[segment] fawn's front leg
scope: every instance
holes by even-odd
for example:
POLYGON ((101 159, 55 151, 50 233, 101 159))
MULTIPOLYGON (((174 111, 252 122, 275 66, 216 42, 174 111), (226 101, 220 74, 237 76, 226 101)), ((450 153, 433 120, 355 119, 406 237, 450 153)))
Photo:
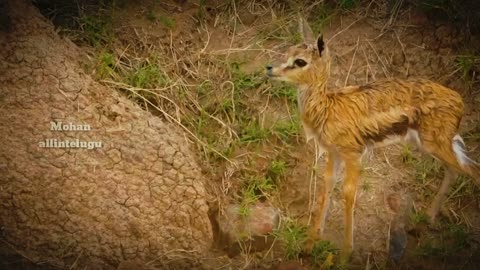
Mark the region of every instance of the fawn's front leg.
POLYGON ((313 232, 316 239, 318 237, 322 238, 325 225, 326 217, 330 203, 331 196, 335 182, 336 170, 340 162, 336 153, 332 151, 329 151, 326 156, 326 166, 325 171, 323 177, 324 183, 323 192, 321 196, 318 201, 318 207, 317 214, 314 219, 313 232))
POLYGON ((318 203, 316 213, 314 214, 313 223, 309 232, 309 238, 305 246, 306 251, 311 251, 314 245, 315 241, 322 238, 325 225, 326 215, 327 215, 331 196, 335 182, 335 175, 337 166, 340 164, 340 161, 337 154, 329 150, 326 155, 326 166, 323 177, 324 183, 323 191, 317 202, 318 203))
POLYGON ((355 154, 343 155, 345 163, 345 176, 343 188, 343 192, 345 203, 345 230, 344 241, 341 254, 343 259, 347 259, 350 255, 352 251, 353 247, 354 211, 358 179, 359 179, 361 169, 360 160, 360 156, 355 154))

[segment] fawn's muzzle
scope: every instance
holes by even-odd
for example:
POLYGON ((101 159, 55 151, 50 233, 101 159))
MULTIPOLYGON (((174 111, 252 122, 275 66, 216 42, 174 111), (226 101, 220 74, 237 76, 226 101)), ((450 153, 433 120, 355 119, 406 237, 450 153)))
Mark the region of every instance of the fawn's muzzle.
POLYGON ((266 67, 266 72, 267 76, 271 76, 273 75, 272 71, 273 73, 273 66, 271 64, 267 64, 266 67))

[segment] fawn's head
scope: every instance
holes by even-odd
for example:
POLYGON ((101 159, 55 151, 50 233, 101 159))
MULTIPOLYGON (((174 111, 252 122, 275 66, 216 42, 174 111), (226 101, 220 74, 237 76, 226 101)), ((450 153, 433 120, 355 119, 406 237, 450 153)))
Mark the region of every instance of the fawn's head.
POLYGON ((285 62, 276 66, 270 65, 266 65, 266 72, 267 76, 273 79, 289 82, 300 86, 303 85, 311 85, 325 82, 328 78, 330 67, 330 56, 322 35, 321 35, 315 40, 313 32, 308 24, 304 19, 300 17, 299 22, 299 29, 303 39, 303 43, 291 47, 287 50, 285 62))

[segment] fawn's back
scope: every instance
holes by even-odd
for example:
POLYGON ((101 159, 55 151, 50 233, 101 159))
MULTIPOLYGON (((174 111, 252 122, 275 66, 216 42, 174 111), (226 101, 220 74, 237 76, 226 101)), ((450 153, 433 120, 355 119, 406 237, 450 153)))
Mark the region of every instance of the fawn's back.
POLYGON ((353 86, 326 93, 322 99, 312 99, 308 102, 300 103, 303 123, 314 132, 325 146, 332 145, 341 147, 360 148, 371 145, 386 145, 404 139, 412 139, 421 146, 421 141, 437 140, 439 144, 443 141, 449 144, 457 132, 459 124, 463 114, 464 106, 460 95, 456 92, 443 86, 428 80, 418 79, 410 80, 386 79, 359 86, 353 86))

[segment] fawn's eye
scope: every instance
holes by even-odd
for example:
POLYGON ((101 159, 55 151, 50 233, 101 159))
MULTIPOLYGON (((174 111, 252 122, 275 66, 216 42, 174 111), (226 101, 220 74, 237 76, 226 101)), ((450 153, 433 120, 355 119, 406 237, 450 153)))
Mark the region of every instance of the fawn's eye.
POLYGON ((294 61, 294 65, 299 67, 303 67, 307 65, 307 62, 302 59, 297 59, 294 61))

